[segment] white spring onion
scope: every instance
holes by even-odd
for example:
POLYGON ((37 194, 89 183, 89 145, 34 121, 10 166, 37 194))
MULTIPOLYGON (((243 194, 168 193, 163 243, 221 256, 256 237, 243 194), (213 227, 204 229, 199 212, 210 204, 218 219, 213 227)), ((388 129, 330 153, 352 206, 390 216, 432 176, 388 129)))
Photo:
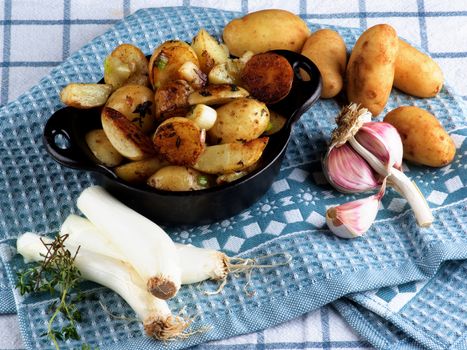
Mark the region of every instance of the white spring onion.
POLYGON ((149 292, 160 299, 168 299, 174 296, 180 288, 181 282, 181 271, 175 245, 168 235, 156 224, 123 204, 114 198, 100 186, 93 186, 84 190, 77 200, 77 206, 90 221, 104 233, 123 254, 146 283, 149 292))
MULTIPOLYGON (((189 245, 179 244, 175 243, 181 270, 181 284, 190 284, 200 282, 208 279, 217 280, 222 280, 226 278, 229 272, 229 257, 223 253, 212 249, 200 248, 189 245)), ((127 261, 127 257, 107 238, 107 236, 87 219, 73 214, 68 216, 62 225, 60 232, 61 235, 68 235, 67 245, 80 246, 85 249, 93 252, 120 260, 127 261)))
MULTIPOLYGON (((132 267, 122 261, 106 256, 94 253, 80 247, 75 259, 74 264, 80 272, 83 278, 100 284, 111 289, 120 295, 131 307, 143 323, 145 331, 148 335, 161 340, 166 340, 179 336, 183 336, 183 331, 190 325, 183 317, 173 316, 166 302, 153 296, 146 290, 144 282, 132 267)), ((34 261, 38 262, 43 260, 47 252, 44 243, 51 243, 52 239, 31 233, 26 233, 17 238, 17 250, 24 258, 26 262, 34 261)), ((65 246, 73 256, 78 248, 68 245, 65 240, 65 246)))

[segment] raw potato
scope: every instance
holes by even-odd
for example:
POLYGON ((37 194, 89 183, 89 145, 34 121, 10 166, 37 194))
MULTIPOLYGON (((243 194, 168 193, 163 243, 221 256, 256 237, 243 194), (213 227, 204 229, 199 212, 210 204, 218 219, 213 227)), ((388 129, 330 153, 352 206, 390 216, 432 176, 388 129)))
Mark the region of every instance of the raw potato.
POLYGON ((359 103, 366 108, 375 116, 381 113, 386 104, 390 94, 394 79, 395 64, 398 50, 398 39, 395 29, 386 24, 380 24, 372 27, 365 31, 357 41, 352 51, 347 67, 346 75, 347 85, 347 95, 349 102, 359 103))
POLYGON ((153 137, 153 141, 156 148, 160 155, 167 159, 171 164, 190 166, 194 165, 205 148, 204 141, 204 135, 200 128, 191 120, 183 117, 174 117, 166 120, 158 127, 153 137))
POLYGON ((128 182, 135 183, 139 183, 147 181, 148 178, 160 169, 170 164, 168 162, 157 157, 153 157, 155 158, 151 158, 139 161, 132 162, 119 166, 114 169, 118 177, 128 182))
POLYGON ((85 135, 85 140, 89 148, 98 161, 104 165, 109 167, 113 167, 119 165, 123 160, 122 156, 113 146, 105 134, 104 130, 100 129, 96 129, 89 132, 85 135))
POLYGON ((219 84, 217 85, 209 85, 202 89, 198 91, 192 93, 188 98, 188 102, 190 105, 203 104, 210 105, 223 104, 239 98, 247 97, 249 95, 248 91, 236 85, 232 84, 219 84))
POLYGON ((334 97, 342 90, 344 82, 344 77, 347 60, 347 56, 345 43, 340 35, 335 31, 328 29, 323 29, 312 33, 303 46, 301 54, 307 57, 316 64, 321 74, 323 85, 321 95, 322 98, 330 98, 334 97))
POLYGON ((259 100, 269 104, 277 103, 288 95, 290 91, 294 77, 294 72, 288 60, 282 56, 271 52, 254 55, 247 63, 241 73, 242 86, 254 97, 259 100))
POLYGON ((258 161, 262 154, 268 142, 268 136, 256 139, 243 143, 234 143, 224 144, 206 147, 205 151, 201 155, 196 163, 193 167, 197 170, 210 174, 222 174, 240 171, 246 169, 258 161))
POLYGON ((179 116, 183 116, 189 111, 190 107, 188 99, 193 90, 187 82, 183 80, 175 80, 168 83, 156 90, 155 97, 155 114, 157 122, 160 122, 171 117, 179 116))
POLYGON ((394 80, 394 86, 405 93, 418 97, 426 98, 436 96, 442 88, 444 81, 443 74, 440 67, 432 58, 418 50, 399 38, 399 48, 396 61, 394 80))
POLYGON ((254 54, 276 49, 284 49, 299 52, 303 45, 310 32, 305 22, 299 17, 285 10, 263 10, 248 14, 242 18, 234 19, 225 26, 223 33, 223 39, 228 47, 231 54, 238 57, 242 56, 246 51, 252 51, 254 54))
POLYGON ((115 90, 122 86, 128 84, 133 84, 147 86, 148 84, 148 60, 142 51, 134 45, 128 44, 122 44, 115 48, 112 53, 108 56, 104 62, 104 81, 108 84, 112 85, 115 90))
POLYGON ((154 127, 154 93, 146 86, 130 84, 132 85, 125 85, 114 92, 107 101, 106 106, 107 107, 117 110, 124 115, 133 123, 142 129, 144 133, 150 132, 154 127))
POLYGON ((111 85, 105 84, 91 84, 75 83, 71 83, 61 90, 60 97, 63 103, 69 106, 81 109, 87 109, 101 106, 105 104, 107 100, 113 89, 111 85))
POLYGON ((208 187, 208 182, 205 175, 191 168, 183 166, 167 166, 159 170, 147 180, 148 185, 157 189, 171 191, 191 191, 204 189, 208 187))
POLYGON ((393 110, 386 115, 384 121, 394 126, 400 134, 402 140, 404 151, 404 158, 417 163, 434 167, 441 167, 450 163, 454 158, 456 150, 454 142, 442 126, 435 116, 424 110, 414 106, 403 106, 393 110))
POLYGON ((157 48, 154 51, 149 62, 149 79, 154 89, 156 89, 171 81, 182 78, 180 76, 179 70, 182 65, 187 62, 191 62, 199 67, 199 62, 196 54, 188 44, 182 41, 176 40, 171 40, 165 42, 157 48))
POLYGON ((208 74, 212 68, 216 65, 221 64, 227 61, 229 55, 219 43, 216 39, 211 36, 205 29, 201 29, 195 37, 193 38, 191 46, 196 53, 198 58, 201 70, 205 73, 208 74))
POLYGON ((269 122, 269 111, 265 104, 254 99, 246 98, 241 98, 233 101, 218 108, 217 110, 217 119, 214 125, 208 132, 209 139, 215 144, 220 143, 244 142, 258 138, 267 129, 269 122))
POLYGON ((120 154, 129 159, 134 160, 140 160, 148 158, 154 155, 155 151, 152 143, 149 137, 144 134, 140 128, 127 119, 124 115, 117 111, 105 106, 101 114, 101 120, 104 131, 110 142, 120 154))

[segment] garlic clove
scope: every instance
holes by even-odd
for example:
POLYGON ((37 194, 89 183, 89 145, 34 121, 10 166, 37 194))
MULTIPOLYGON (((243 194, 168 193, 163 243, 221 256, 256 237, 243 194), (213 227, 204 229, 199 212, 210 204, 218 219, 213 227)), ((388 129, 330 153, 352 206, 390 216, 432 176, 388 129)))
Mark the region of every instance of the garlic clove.
POLYGON ((385 184, 383 183, 379 192, 376 194, 369 197, 353 201, 334 207, 329 208, 326 212, 326 221, 329 228, 333 233, 339 237, 348 239, 359 237, 366 233, 373 223, 377 215, 380 201, 384 194, 385 190, 385 184))
POLYGON ((383 122, 368 122, 363 124, 363 125, 355 135, 355 139, 366 149, 377 157, 383 164, 389 168, 395 167, 395 168, 400 169, 402 164, 403 147, 400 135, 397 131, 391 124, 383 122))
POLYGON ((351 148, 347 143, 339 147, 331 147, 328 152, 323 162, 323 167, 324 173, 329 183, 339 191, 349 193, 358 193, 378 189, 381 183, 378 176, 363 158, 351 148))

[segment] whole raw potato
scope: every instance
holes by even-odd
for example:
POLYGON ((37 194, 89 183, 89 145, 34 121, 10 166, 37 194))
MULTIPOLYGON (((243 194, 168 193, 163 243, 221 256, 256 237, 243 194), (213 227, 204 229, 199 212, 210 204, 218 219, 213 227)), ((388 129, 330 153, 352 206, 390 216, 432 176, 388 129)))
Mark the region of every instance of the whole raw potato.
POLYGON ((241 18, 235 19, 230 22, 225 26, 223 34, 223 39, 231 54, 238 57, 242 56, 247 51, 251 51, 255 54, 275 49, 284 49, 299 52, 310 32, 305 22, 299 17, 285 10, 263 10, 251 13, 241 18))
POLYGON ((347 60, 346 46, 341 36, 335 31, 328 29, 323 29, 315 32, 307 39, 302 49, 302 55, 306 56, 316 64, 321 74, 323 81, 323 86, 321 94, 321 98, 330 98, 334 97, 342 90, 347 60))
POLYGON ((396 60, 394 80, 394 86, 405 93, 422 98, 432 97, 438 94, 442 87, 444 82, 443 74, 440 67, 432 58, 418 50, 399 38, 399 49, 396 60))
POLYGON ((252 140, 257 138, 265 131, 268 126, 270 118, 268 109, 265 104, 257 100, 249 98, 241 98, 233 101, 222 106, 217 109, 217 118, 215 124, 208 132, 208 136, 213 143, 222 143, 243 142, 252 140))
POLYGON ((396 31, 390 25, 384 24, 380 24, 367 29, 358 39, 352 51, 347 67, 346 75, 347 85, 347 95, 349 102, 359 103, 370 111, 375 117, 384 109, 390 94, 394 79, 395 64, 398 50, 398 39, 396 31))
POLYGON ((428 166, 437 167, 441 167, 450 163, 454 158, 456 150, 454 142, 435 116, 423 109, 413 106, 403 106, 393 110, 386 115, 384 122, 390 123, 396 128, 400 135, 402 140, 404 151, 404 159, 428 166))

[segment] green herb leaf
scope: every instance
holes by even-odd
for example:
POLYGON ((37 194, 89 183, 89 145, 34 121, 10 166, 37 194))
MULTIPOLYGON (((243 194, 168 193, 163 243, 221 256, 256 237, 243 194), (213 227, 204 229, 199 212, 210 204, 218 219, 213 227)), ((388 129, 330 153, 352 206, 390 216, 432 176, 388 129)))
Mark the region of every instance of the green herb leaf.
POLYGON ((167 55, 166 57, 162 51, 157 57, 155 63, 156 67, 160 70, 164 70, 168 62, 168 58, 167 55))
POLYGON ((207 176, 203 175, 199 175, 197 178, 197 182, 200 186, 205 187, 207 187, 209 182, 209 180, 207 176))

